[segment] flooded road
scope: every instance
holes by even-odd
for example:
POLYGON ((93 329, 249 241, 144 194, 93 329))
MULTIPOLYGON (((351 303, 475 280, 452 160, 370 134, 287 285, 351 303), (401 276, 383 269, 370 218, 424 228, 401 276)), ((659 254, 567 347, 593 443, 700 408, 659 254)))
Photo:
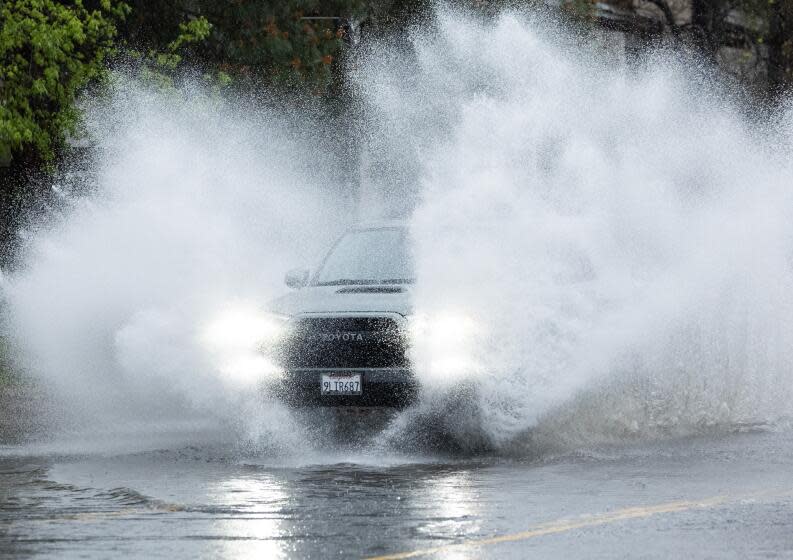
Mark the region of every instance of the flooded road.
POLYGON ((232 447, 199 445, 138 453, 65 455, 38 447, 4 446, 0 460, 0 556, 7 558, 52 557, 104 558, 119 555, 150 558, 294 558, 417 557, 454 558, 641 557, 746 558, 793 557, 793 434, 787 431, 758 431, 657 443, 605 448, 531 460, 496 458, 457 459, 395 455, 356 450, 325 450, 312 457, 288 458, 247 455, 232 447))

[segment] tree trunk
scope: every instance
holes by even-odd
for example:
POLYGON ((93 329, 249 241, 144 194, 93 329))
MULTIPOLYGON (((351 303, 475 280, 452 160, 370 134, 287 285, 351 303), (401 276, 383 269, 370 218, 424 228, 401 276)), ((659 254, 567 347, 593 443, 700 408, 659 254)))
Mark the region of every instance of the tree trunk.
POLYGON ((695 36, 698 46, 709 58, 714 59, 719 49, 721 34, 720 2, 717 0, 692 0, 692 25, 695 32, 695 36))
POLYGON ((793 30, 793 8, 777 0, 769 5, 769 38, 767 43, 768 49, 768 67, 769 85, 773 96, 782 95, 786 89, 790 88, 793 75, 793 30))

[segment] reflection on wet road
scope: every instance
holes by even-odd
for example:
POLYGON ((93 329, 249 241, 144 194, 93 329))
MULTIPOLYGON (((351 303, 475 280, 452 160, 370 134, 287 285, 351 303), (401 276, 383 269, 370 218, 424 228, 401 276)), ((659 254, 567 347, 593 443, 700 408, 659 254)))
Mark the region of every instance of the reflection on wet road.
POLYGON ((542 558, 549 557, 737 557, 793 556, 793 433, 765 432, 594 450, 529 462, 506 458, 448 459, 334 450, 309 459, 242 456, 227 447, 196 447, 122 455, 64 456, 26 453, 23 447, 4 447, 0 467, 0 556, 12 558, 43 556, 103 558, 121 554, 143 557, 323 558, 332 557, 542 558))

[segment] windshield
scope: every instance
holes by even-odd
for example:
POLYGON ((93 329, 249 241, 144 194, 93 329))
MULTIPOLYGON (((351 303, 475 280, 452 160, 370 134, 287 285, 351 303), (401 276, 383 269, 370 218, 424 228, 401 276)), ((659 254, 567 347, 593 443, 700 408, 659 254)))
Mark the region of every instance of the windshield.
POLYGON ((413 281, 413 272, 405 228, 387 228, 351 231, 342 237, 327 256, 315 279, 315 285, 373 284, 384 283, 408 283, 413 281))

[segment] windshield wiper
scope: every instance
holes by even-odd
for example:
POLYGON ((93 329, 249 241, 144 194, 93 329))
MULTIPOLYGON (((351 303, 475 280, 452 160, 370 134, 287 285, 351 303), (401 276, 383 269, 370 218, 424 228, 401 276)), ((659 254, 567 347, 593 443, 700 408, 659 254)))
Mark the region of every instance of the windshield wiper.
POLYGON ((316 286, 326 286, 349 285, 357 285, 376 284, 378 281, 371 279, 362 279, 358 280, 352 279, 337 279, 337 280, 321 282, 316 283, 316 286))

